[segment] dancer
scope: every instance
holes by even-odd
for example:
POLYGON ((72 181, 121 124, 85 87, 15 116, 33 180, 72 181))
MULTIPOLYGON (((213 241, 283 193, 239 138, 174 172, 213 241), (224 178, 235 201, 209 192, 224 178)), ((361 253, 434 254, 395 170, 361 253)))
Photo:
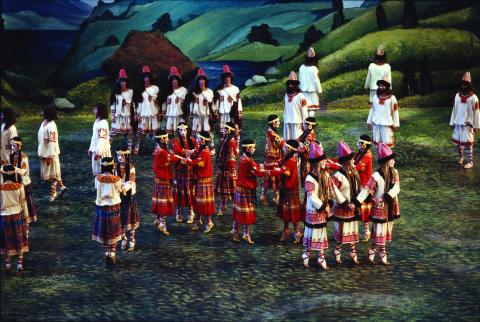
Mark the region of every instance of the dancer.
POLYGON ((169 75, 168 80, 169 88, 168 95, 165 102, 162 105, 162 114, 165 114, 167 119, 166 128, 167 132, 171 134, 176 130, 179 123, 184 121, 187 116, 187 113, 185 103, 186 96, 188 92, 186 88, 182 86, 182 79, 179 73, 177 68, 175 66, 171 66, 169 75))
POLYGON ((214 104, 217 106, 213 109, 219 113, 219 120, 218 127, 219 133, 224 133, 224 129, 227 122, 231 122, 237 124, 241 130, 242 126, 242 122, 243 108, 239 88, 233 84, 233 79, 234 75, 231 71, 229 65, 223 65, 223 72, 221 75, 221 84, 215 91, 214 104))
POLYGON ((194 152, 187 160, 187 164, 194 166, 194 178, 195 185, 194 189, 195 193, 194 208, 195 218, 192 230, 197 231, 202 221, 202 217, 206 217, 207 221, 204 233, 209 233, 214 226, 212 219, 212 217, 215 213, 215 207, 214 190, 212 180, 213 173, 211 161, 211 153, 209 148, 210 142, 210 133, 203 131, 197 134, 197 145, 198 147, 194 152))
POLYGON ((396 155, 386 144, 379 144, 377 148, 380 167, 372 176, 367 184, 361 191, 356 199, 356 204, 361 204, 366 199, 368 195, 372 195, 373 205, 372 212, 370 218, 373 223, 372 239, 371 247, 368 252, 370 263, 374 263, 376 249, 378 246, 380 259, 384 265, 389 265, 386 249, 386 242, 392 241, 393 225, 394 220, 400 218, 398 195, 400 191, 400 183, 398 171, 394 168, 396 155))
MULTIPOLYGON (((359 175, 362 187, 364 187, 368 182, 373 172, 373 168, 372 155, 370 150, 371 148, 372 142, 371 138, 367 135, 361 135, 359 140, 357 143, 358 150, 354 156, 354 163, 359 175)), ((361 219, 363 226, 364 235, 362 241, 363 242, 368 242, 371 236, 369 224, 370 220, 369 219, 371 213, 372 203, 371 197, 368 197, 361 205, 360 209, 361 219)))
POLYGON ((322 92, 322 89, 319 77, 319 72, 317 66, 318 62, 318 58, 315 54, 314 48, 310 47, 307 51, 307 55, 304 64, 300 65, 299 74, 300 88, 302 93, 306 99, 307 103, 308 111, 309 116, 313 117, 316 110, 320 109, 320 103, 319 96, 322 92))
POLYGON ((127 145, 116 151, 117 160, 116 175, 122 179, 123 192, 120 195, 121 201, 121 205, 120 209, 122 228, 123 233, 122 234, 121 249, 126 249, 128 244, 128 251, 134 251, 136 243, 136 230, 138 229, 140 221, 137 208, 136 195, 136 172, 134 164, 129 161, 131 161, 130 154, 130 149, 127 145))
POLYGON ((231 122, 225 122, 225 134, 220 144, 220 149, 217 157, 215 169, 216 178, 215 183, 215 194, 220 197, 221 203, 217 215, 219 216, 223 215, 227 207, 227 200, 232 200, 234 197, 237 179, 236 162, 236 158, 239 154, 239 150, 237 145, 235 124, 231 122))
POLYGON ((111 157, 111 149, 109 139, 108 111, 106 106, 101 103, 97 103, 93 110, 96 117, 93 127, 92 136, 90 146, 88 152, 90 158, 92 162, 92 171, 94 176, 100 174, 101 168, 101 159, 105 157, 111 157))
POLYGON ((354 166, 353 153, 348 145, 344 141, 340 141, 337 147, 338 159, 342 167, 332 177, 334 183, 343 196, 344 202, 340 199, 334 202, 333 210, 334 228, 334 237, 336 241, 336 245, 334 253, 337 264, 342 264, 341 255, 342 245, 349 245, 350 249, 350 256, 355 264, 358 264, 357 253, 355 246, 359 242, 358 229, 358 221, 360 217, 356 208, 354 201, 362 187, 358 173, 354 166))
POLYGON ((3 108, 1 111, 1 153, 0 151, 1 164, 9 164, 9 157, 11 153, 11 144, 10 146, 11 139, 18 136, 16 125, 16 117, 15 113, 12 109, 8 108, 3 108))
POLYGON ((293 71, 289 73, 289 77, 286 83, 287 88, 284 100, 284 140, 297 139, 303 133, 302 126, 308 115, 307 101, 301 92, 300 94, 299 83, 296 73, 293 71))
POLYGON ((392 87, 391 85, 392 83, 391 66, 387 63, 386 58, 386 54, 383 45, 381 45, 377 48, 374 60, 369 66, 367 76, 365 83, 365 89, 369 91, 369 103, 372 104, 374 98, 377 93, 378 83, 376 82, 386 74, 386 80, 390 85, 390 90, 392 87))
POLYGON ((298 168, 297 164, 298 160, 296 156, 298 152, 299 143, 295 140, 288 140, 285 145, 287 150, 286 155, 279 166, 281 167, 279 172, 274 170, 270 171, 270 176, 275 176, 280 175, 279 185, 280 195, 279 203, 277 207, 277 216, 283 220, 284 225, 282 235, 280 241, 285 241, 289 235, 289 224, 292 223, 294 230, 294 243, 300 243, 303 234, 300 228, 299 223, 304 220, 303 210, 300 204, 299 193, 299 183, 298 168))
POLYGON ((123 135, 126 143, 131 151, 132 150, 134 129, 135 129, 135 104, 133 100, 133 90, 128 87, 127 74, 125 69, 120 69, 119 74, 115 88, 110 97, 111 118, 112 117, 110 136, 109 137, 110 143, 112 143, 114 137, 118 135, 123 135))
POLYGON ((400 126, 398 106, 397 100, 395 96, 390 93, 390 84, 387 75, 384 75, 383 79, 377 81, 378 88, 377 89, 377 94, 374 96, 368 117, 367 122, 369 129, 373 131, 373 140, 375 144, 382 143, 386 144, 391 147, 394 145, 394 133, 398 130, 400 126))
POLYGON ((29 252, 29 239, 27 235, 27 228, 26 224, 29 216, 25 193, 23 185, 17 181, 18 177, 14 166, 10 164, 6 164, 1 167, 2 181, 4 182, 0 185, 1 197, 0 220, 0 253, 5 256, 5 266, 7 271, 10 271, 12 263, 11 256, 17 256, 17 275, 21 275, 23 271, 23 261, 24 253, 29 252))
MULTIPOLYGON (((265 145, 264 164, 270 164, 279 163, 282 158, 282 149, 285 145, 285 141, 278 133, 278 129, 280 126, 280 118, 276 115, 272 114, 267 118, 268 126, 266 133, 265 145)), ((267 193, 268 189, 272 189, 274 194, 273 202, 278 206, 279 198, 279 176, 263 176, 262 185, 262 192, 260 200, 265 207, 267 204, 267 193)))
POLYGON ((167 228, 167 216, 175 216, 175 210, 173 194, 173 186, 172 182, 173 178, 173 170, 172 166, 176 163, 182 160, 182 158, 169 152, 168 147, 168 133, 164 130, 157 130, 155 135, 156 145, 153 155, 153 169, 155 176, 155 180, 152 198, 152 213, 156 218, 155 224, 158 225, 157 229, 167 236, 171 235, 167 228))
POLYGON ((135 155, 139 153, 140 145, 143 138, 147 135, 153 136, 159 127, 159 108, 157 100, 157 97, 159 93, 159 88, 153 84, 152 75, 149 66, 143 66, 142 71, 144 83, 144 87, 141 95, 138 99, 137 106, 137 117, 138 121, 137 142, 134 151, 135 155))
POLYGON ((37 222, 37 208, 34 202, 33 198, 30 175, 30 171, 29 162, 27 154, 23 152, 23 143, 21 138, 17 136, 11 140, 11 145, 10 164, 16 167, 16 171, 22 178, 18 178, 17 182, 23 184, 27 204, 28 212, 28 216, 25 222, 26 227, 27 239, 29 237, 30 229, 30 222, 37 222))
POLYGON ((257 223, 256 222, 256 208, 255 204, 257 181, 257 177, 269 174, 269 171, 264 169, 264 166, 256 163, 253 159, 256 144, 253 139, 246 139, 242 141, 242 149, 244 153, 240 158, 238 169, 238 178, 234 200, 232 217, 233 221, 233 228, 231 232, 233 237, 233 240, 237 242, 240 241, 239 234, 239 229, 240 225, 243 225, 243 239, 250 244, 254 244, 250 234, 250 225, 257 223))
POLYGON ((51 183, 50 195, 49 196, 49 201, 52 202, 57 198, 57 184, 62 195, 66 192, 66 187, 63 183, 61 176, 61 167, 59 158, 60 152, 58 131, 55 120, 57 119, 57 114, 56 109, 52 104, 43 108, 43 115, 44 119, 38 131, 38 155, 40 158, 41 176, 43 180, 51 183))
POLYGON ((92 240, 101 243, 104 249, 106 264, 116 264, 116 243, 122 239, 121 208, 121 202, 120 193, 124 192, 121 178, 113 174, 114 170, 114 160, 110 157, 104 157, 101 162, 101 174, 96 176, 95 181, 95 187, 97 191, 96 198, 96 209, 93 224, 92 240))
POLYGON ((466 72, 463 77, 459 91, 456 95, 450 121, 450 125, 453 131, 452 135, 451 142, 457 145, 459 156, 458 163, 462 166, 466 155, 467 162, 464 166, 465 169, 469 169, 473 167, 473 150, 474 138, 477 133, 480 126, 480 111, 479 100, 472 90, 472 82, 470 72, 466 72))
MULTIPOLYGON (((178 222, 182 222, 183 218, 181 208, 188 208, 189 212, 187 223, 192 224, 194 220, 194 212, 193 205, 194 193, 193 170, 191 166, 181 162, 175 163, 174 180, 174 196, 176 220, 178 222)), ((176 155, 184 158, 193 153, 196 147, 196 140, 192 136, 191 131, 187 124, 181 121, 177 127, 177 138, 172 139, 172 148, 175 154, 176 155)))
POLYGON ((310 251, 314 250, 318 252, 318 257, 317 261, 324 271, 328 269, 324 252, 328 248, 327 221, 331 219, 331 215, 330 201, 334 201, 339 204, 343 204, 346 200, 336 186, 326 170, 327 162, 327 157, 322 148, 317 142, 311 142, 309 150, 309 161, 311 164, 311 171, 306 178, 305 187, 305 193, 307 197, 306 206, 305 228, 303 240, 304 250, 302 257, 304 267, 309 268, 310 251))
POLYGON ((195 79, 193 92, 191 95, 191 102, 189 108, 190 112, 190 116, 192 119, 192 130, 194 134, 200 133, 202 131, 211 131, 211 124, 216 116, 213 107, 213 99, 214 95, 212 90, 208 88, 208 78, 203 69, 200 68, 195 79))

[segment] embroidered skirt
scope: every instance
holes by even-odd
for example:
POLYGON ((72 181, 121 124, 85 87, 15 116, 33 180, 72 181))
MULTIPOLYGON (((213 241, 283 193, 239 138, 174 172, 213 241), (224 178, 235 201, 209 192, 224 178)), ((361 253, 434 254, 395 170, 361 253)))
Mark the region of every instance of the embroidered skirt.
POLYGON ((46 159, 42 158, 40 160, 41 171, 41 175, 42 179, 47 181, 52 180, 61 180, 61 170, 60 165, 59 156, 54 156, 52 160, 48 166, 46 159))
POLYGON ((25 193, 27 205, 29 213, 28 219, 26 219, 27 223, 36 222, 37 220, 37 208, 34 202, 33 197, 32 191, 31 184, 29 184, 24 186, 25 193))
POLYGON ((373 226, 371 238, 372 238, 372 242, 376 244, 377 245, 381 245, 381 246, 385 245, 388 240, 388 242, 392 241, 393 225, 393 221, 389 221, 391 222, 383 223, 374 223, 373 226))
POLYGON ((311 250, 320 251, 328 248, 328 238, 327 231, 326 227, 318 228, 311 228, 306 225, 304 231, 303 244, 305 248, 309 248, 311 250))
POLYGON ((6 254, 9 256, 17 255, 21 255, 29 250, 29 242, 27 236, 27 230, 26 223, 23 217, 23 213, 21 212, 17 214, 8 215, 4 216, 0 216, 0 250, 1 254, 6 254))
POLYGON ((320 108, 319 97, 318 93, 316 92, 306 92, 302 91, 302 93, 306 99, 307 103, 307 106, 309 110, 316 110, 320 108))
POLYGON ((358 221, 343 222, 339 221, 334 221, 334 238, 338 244, 353 244, 358 243, 359 239, 358 230, 358 221))
POLYGON ((124 231, 135 230, 139 227, 139 221, 140 223, 138 212, 136 200, 136 196, 134 195, 130 196, 121 194, 121 218, 122 228, 124 231))
POLYGON ((119 203, 118 205, 111 206, 96 206, 96 211, 94 219, 93 226, 92 240, 94 240, 105 245, 113 245, 122 239, 123 231, 121 221, 121 216, 120 211, 121 207, 119 203))
POLYGON ((394 133, 392 129, 388 126, 380 125, 373 125, 373 142, 378 145, 379 143, 383 143, 390 147, 393 147, 394 143, 394 133))
POLYGON ((235 192, 236 185, 237 179, 237 174, 235 169, 223 171, 218 168, 216 172, 215 187, 215 191, 216 195, 226 195, 230 198, 233 199, 235 192))
POLYGON ((453 131, 451 139, 451 142, 457 145, 468 146, 473 145, 474 143, 474 136, 473 129, 470 127, 463 125, 455 125, 453 131))
POLYGON ((239 224, 244 224, 248 225, 256 223, 256 189, 248 189, 241 187, 237 186, 234 198, 232 217, 233 221, 239 224))
POLYGON ((280 192, 280 201, 277 207, 277 216, 282 219, 284 223, 297 223, 305 219, 304 213, 300 204, 299 193, 298 189, 283 189, 280 192))
POLYGON ((157 215, 157 217, 173 216, 175 214, 173 194, 173 186, 169 180, 163 179, 155 178, 153 193, 152 198, 152 214, 157 215))
POLYGON ((195 187, 194 211, 196 215, 202 216, 211 216, 216 213, 215 206, 214 190, 213 187, 212 178, 202 178, 196 180, 195 187))

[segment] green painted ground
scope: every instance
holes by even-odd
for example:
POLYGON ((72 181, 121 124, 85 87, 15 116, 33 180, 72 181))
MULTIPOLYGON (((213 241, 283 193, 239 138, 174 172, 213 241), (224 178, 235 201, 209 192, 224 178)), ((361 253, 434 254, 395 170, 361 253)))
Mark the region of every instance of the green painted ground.
MULTIPOLYGON (((316 266, 306 271, 300 263, 301 247, 291 243, 279 243, 282 224, 275 216, 273 206, 259 208, 258 223, 253 229, 254 246, 230 241, 230 211, 222 218, 215 218, 215 226, 210 236, 191 232, 189 225, 170 222, 171 236, 167 238, 154 231, 149 211, 152 186, 151 159, 152 146, 148 146, 136 161, 139 172, 138 199, 142 222, 138 235, 138 251, 132 254, 118 252, 118 265, 112 269, 105 268, 100 246, 90 239, 94 205, 94 191, 87 151, 91 133, 92 118, 71 117, 58 120, 65 183, 69 188, 68 196, 50 205, 46 200, 48 187, 38 181, 39 164, 34 152, 39 119, 20 119, 19 131, 26 139, 27 151, 31 157, 34 191, 40 210, 39 221, 32 225, 31 248, 25 259, 25 276, 21 278, 1 272, 1 320, 8 320, 239 320, 291 319, 302 320, 477 320, 480 313, 480 237, 479 208, 480 164, 476 161, 474 170, 466 171, 457 165, 455 148, 449 143, 449 109, 401 109, 401 130, 397 136, 398 167, 401 178, 400 202, 402 218, 394 224, 394 241, 388 248, 392 265, 388 267, 367 265, 363 245, 359 246, 361 265, 354 267, 346 256, 343 266, 334 265, 332 243, 328 255, 329 271, 324 272, 316 266)), ((365 131, 366 110, 328 111, 320 116, 319 137, 330 154, 334 153, 337 140, 344 139, 352 145, 357 137, 365 131)), ((262 160, 264 123, 267 112, 248 112, 244 137, 256 137, 260 143, 257 160, 262 160)))

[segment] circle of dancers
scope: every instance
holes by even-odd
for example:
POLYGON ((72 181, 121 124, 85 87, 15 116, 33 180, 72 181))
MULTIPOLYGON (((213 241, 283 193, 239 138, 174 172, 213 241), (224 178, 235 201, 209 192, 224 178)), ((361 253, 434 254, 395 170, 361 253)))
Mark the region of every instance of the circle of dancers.
MULTIPOLYGON (((136 231, 140 224, 136 200, 136 172, 133 155, 138 154, 144 137, 149 136, 154 140, 152 167, 153 173, 152 212, 154 228, 169 237, 168 221, 187 222, 192 230, 210 234, 215 225, 213 217, 219 218, 226 213, 228 203, 232 204, 232 241, 254 245, 252 228, 257 222, 256 188, 261 177, 261 206, 268 206, 268 190, 272 191, 277 217, 284 223, 279 242, 290 240, 304 247, 300 257, 304 267, 309 268, 314 252, 319 267, 327 271, 326 253, 330 241, 334 241, 333 256, 337 265, 342 264, 342 251, 346 248, 352 263, 359 264, 357 245, 360 241, 368 243, 367 260, 374 265, 377 252, 382 263, 388 265, 386 244, 392 240, 393 222, 400 217, 398 197, 400 190, 399 173, 395 167, 394 136, 400 125, 398 103, 391 91, 391 67, 386 61, 385 49, 380 45, 368 70, 365 88, 369 93, 370 108, 366 122, 372 133, 359 136, 355 152, 343 139, 337 143, 336 156, 328 157, 315 131, 317 123, 313 113, 320 108, 319 95, 322 91, 317 66, 318 60, 312 47, 307 52, 307 56, 297 75, 293 70, 289 75, 284 99, 283 136, 279 135, 280 116, 272 114, 265 121, 265 150, 263 164, 253 160, 257 145, 253 138, 240 139, 243 122, 243 108, 238 87, 233 84, 234 74, 226 64, 221 77, 222 84, 214 90, 208 89, 208 78, 203 69, 199 69, 191 93, 185 88, 179 70, 173 65, 169 71, 167 95, 162 98, 159 87, 154 85, 149 65, 142 68, 143 86, 138 90, 130 89, 126 69, 121 69, 110 99, 110 108, 100 102, 92 109, 96 118, 88 154, 91 161, 96 191, 92 238, 101 244, 107 265, 116 264, 117 242, 121 250, 136 251, 136 231), (112 155, 111 142, 118 135, 124 136, 125 144, 112 155), (377 150, 378 169, 373 171, 372 146, 377 150), (333 228, 333 239, 326 234, 329 221, 333 228), (221 138, 216 153, 214 131, 221 138), (300 200, 300 189, 304 189, 304 199, 300 200), (111 130, 108 124, 111 113, 111 130)), ((0 248, 5 260, 5 269, 12 270, 12 257, 17 257, 16 273, 23 274, 23 255, 29 250, 30 224, 37 220, 37 210, 32 193, 28 156, 24 152, 22 138, 17 134, 15 113, 6 107, 1 112, 1 178, 0 248)), ((453 132, 451 141, 458 146, 459 163, 468 169, 473 167, 473 144, 480 122, 478 97, 473 93, 471 75, 466 71, 456 95, 450 122, 453 132)), ((38 134, 38 153, 41 179, 50 184, 49 202, 53 202, 67 191, 61 176, 59 133, 56 125, 57 113, 54 106, 45 106, 38 134)))

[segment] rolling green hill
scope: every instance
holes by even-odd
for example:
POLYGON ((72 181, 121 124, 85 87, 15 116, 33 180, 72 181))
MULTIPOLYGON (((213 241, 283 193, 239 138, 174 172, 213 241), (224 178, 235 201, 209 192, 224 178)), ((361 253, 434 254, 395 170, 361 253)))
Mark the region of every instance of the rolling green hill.
POLYGON ((436 28, 441 27, 448 27, 458 29, 462 29, 471 31, 479 35, 480 33, 480 7, 476 6, 463 9, 452 12, 450 12, 426 19, 424 19, 419 22, 419 26, 424 27, 432 27, 436 28))
POLYGON ((238 44, 219 53, 202 58, 199 60, 208 61, 212 60, 225 61, 240 60, 257 62, 270 61, 280 59, 284 60, 293 56, 298 51, 298 45, 275 46, 267 44, 255 42, 256 43, 244 43, 238 44), (259 56, 260 51, 263 54, 259 56))

